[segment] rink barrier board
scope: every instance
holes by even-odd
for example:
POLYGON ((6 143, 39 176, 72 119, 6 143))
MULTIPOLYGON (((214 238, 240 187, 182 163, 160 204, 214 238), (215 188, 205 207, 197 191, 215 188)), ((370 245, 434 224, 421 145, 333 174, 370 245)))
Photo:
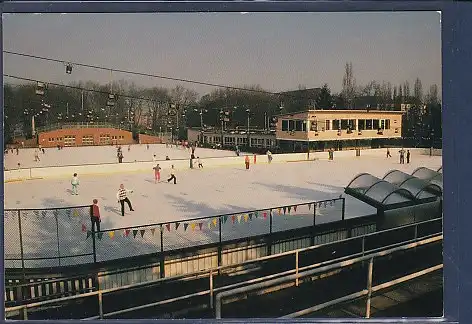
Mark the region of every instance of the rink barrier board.
MULTIPOLYGON (((124 173, 129 173, 152 172, 152 169, 158 162, 162 168, 164 173, 173 165, 177 171, 185 170, 189 170, 190 166, 189 160, 158 161, 97 164, 92 164, 72 166, 66 166, 46 167, 23 169, 4 171, 4 180, 6 183, 20 180, 35 179, 64 178, 72 177, 73 173, 77 173, 84 176, 91 175, 104 175, 124 173)), ((272 163, 279 163, 313 160, 328 160, 328 152, 311 152, 309 153, 273 154, 273 159, 272 163)), ((219 157, 201 159, 204 167, 218 167, 239 165, 244 166, 244 162, 245 156, 219 157)), ((361 151, 361 156, 381 156, 386 154, 386 148, 380 149, 369 149, 361 151)), ((356 150, 348 150, 344 151, 334 151, 334 159, 338 158, 355 157, 356 150)), ((430 155, 430 149, 421 149, 413 148, 409 149, 413 154, 430 155)), ((268 164, 266 155, 256 155, 256 164, 268 164)), ((438 156, 442 155, 442 150, 434 148, 431 152, 433 156, 438 156)), ((254 155, 250 154, 250 164, 254 164, 254 155)), ((396 148, 392 148, 391 151, 395 158, 396 148)), ((194 163, 194 167, 196 170, 199 166, 194 163)))

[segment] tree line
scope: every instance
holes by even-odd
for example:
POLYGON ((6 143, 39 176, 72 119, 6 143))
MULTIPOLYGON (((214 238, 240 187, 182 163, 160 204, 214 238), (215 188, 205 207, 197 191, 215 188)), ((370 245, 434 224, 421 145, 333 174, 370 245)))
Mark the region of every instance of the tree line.
POLYGON ((403 121, 403 136, 415 145, 424 145, 428 141, 440 141, 442 132, 441 123, 441 104, 437 85, 432 85, 424 95, 421 80, 416 78, 411 92, 409 81, 396 85, 383 81, 372 81, 365 85, 357 85, 353 70, 352 63, 346 63, 342 84, 342 90, 336 94, 325 84, 319 89, 307 89, 300 85, 298 90, 273 94, 266 91, 258 85, 242 85, 249 91, 227 88, 218 88, 200 97, 197 92, 180 85, 170 89, 162 87, 142 87, 125 80, 116 81, 111 84, 104 85, 92 81, 72 83, 68 87, 51 85, 46 85, 42 95, 37 95, 38 85, 33 83, 23 84, 4 84, 5 138, 7 142, 19 125, 31 136, 31 117, 35 115, 35 122, 37 126, 66 122, 108 122, 128 127, 136 132, 150 131, 155 132, 173 131, 178 136, 184 138, 188 127, 222 127, 232 129, 239 127, 254 127, 268 129, 275 125, 277 115, 309 109, 360 109, 383 110, 406 110, 403 121))

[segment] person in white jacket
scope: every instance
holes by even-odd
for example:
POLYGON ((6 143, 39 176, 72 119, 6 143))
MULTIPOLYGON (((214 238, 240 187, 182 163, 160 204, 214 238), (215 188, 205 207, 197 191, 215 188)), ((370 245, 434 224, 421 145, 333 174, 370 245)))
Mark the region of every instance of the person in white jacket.
POLYGON ((123 184, 120 184, 120 188, 119 188, 116 196, 118 201, 121 205, 121 213, 123 217, 124 215, 124 204, 125 202, 128 204, 130 211, 134 211, 134 210, 128 197, 127 196, 128 193, 133 193, 133 190, 126 190, 123 184))
POLYGON ((78 178, 77 173, 74 173, 71 181, 72 189, 72 195, 78 195, 78 187, 80 183, 78 178))

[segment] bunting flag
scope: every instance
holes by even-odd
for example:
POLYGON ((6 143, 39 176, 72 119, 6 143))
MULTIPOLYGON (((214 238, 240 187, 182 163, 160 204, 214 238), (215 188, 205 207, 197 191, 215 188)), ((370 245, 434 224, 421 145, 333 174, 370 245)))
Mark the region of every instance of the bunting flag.
POLYGON ((327 206, 327 202, 325 200, 324 205, 325 209, 327 206))
POLYGON ((223 223, 225 224, 226 223, 228 219, 228 215, 225 215, 223 218, 223 223))
POLYGON ((138 232, 138 230, 133 230, 133 237, 135 238, 138 232))
POLYGON ((75 209, 74 208, 73 215, 73 216, 78 217, 79 215, 78 211, 75 209))
POLYGON ((244 214, 244 221, 247 222, 249 218, 250 217, 246 214, 244 214))
POLYGON ((54 216, 58 216, 58 211, 56 210, 54 210, 53 213, 54 216))
POLYGON ((35 210, 34 213, 35 216, 38 217, 39 217, 39 211, 35 210))
POLYGON ((196 224, 195 223, 191 223, 191 229, 194 230, 195 230, 196 224))
POLYGON ((114 231, 111 231, 107 234, 109 234, 110 239, 114 239, 112 238, 115 236, 115 232, 114 231))
POLYGON ((308 209, 311 210, 311 204, 312 203, 308 204, 308 209))
POLYGON ((281 215, 281 208, 278 208, 278 214, 281 215))
POLYGON ((288 212, 290 215, 291 210, 291 206, 289 206, 288 208, 288 212))
POLYGON ((333 206, 334 202, 334 200, 331 200, 330 202, 330 206, 333 206))
POLYGON ((234 214, 232 217, 232 222, 234 225, 236 217, 234 214))
POLYGON ((66 214, 70 219, 71 215, 71 209, 67 209, 66 212, 66 214))
POLYGON ((188 227, 188 223, 184 223, 184 231, 186 231, 188 227))
POLYGON ((140 231, 140 232, 142 239, 145 233, 145 230, 143 229, 141 230, 140 231))
POLYGON ((155 232, 155 228, 151 228, 150 230, 152 235, 154 236, 155 232))
POLYGON ((177 230, 180 224, 181 223, 177 222, 175 224, 175 230, 177 230))
POLYGON ((217 224, 217 219, 215 218, 213 218, 213 223, 215 227, 217 224))
POLYGON ((125 237, 128 237, 130 232, 130 229, 126 229, 125 232, 125 237))
POLYGON ((241 214, 237 215, 238 224, 239 223, 241 222, 241 218, 242 218, 241 214))
POLYGON ((323 207, 322 206, 322 202, 319 202, 318 205, 319 208, 323 207))
POLYGON ((263 216, 265 220, 267 217, 267 212, 263 212, 263 216))
POLYGON ((204 224, 201 222, 197 225, 199 225, 199 229, 202 230, 202 226, 204 224))
POLYGON ((283 207, 284 214, 286 214, 286 207, 283 207))
POLYGON ((249 213, 249 220, 253 220, 252 219, 253 214, 251 213, 249 213))
POLYGON ((256 218, 260 217, 259 216, 259 212, 258 211, 254 212, 255 219, 256 218))
POLYGON ((297 205, 296 205, 293 207, 295 212, 297 211, 297 205))
POLYGON ((43 218, 45 218, 47 214, 47 211, 43 210, 42 213, 41 212, 43 218))
POLYGON ((82 224, 82 232, 86 232, 87 230, 86 225, 84 224, 82 224))
POLYGON ((87 235, 86 238, 88 239, 91 235, 91 231, 87 231, 87 235))
POLYGON ((97 234, 99 240, 101 240, 103 236, 103 233, 101 232, 99 232, 98 235, 97 234))
POLYGON ((208 224, 208 229, 211 229, 212 225, 212 222, 208 222, 207 226, 208 224))
POLYGON ((165 225, 167 230, 170 232, 170 224, 167 224, 165 225))

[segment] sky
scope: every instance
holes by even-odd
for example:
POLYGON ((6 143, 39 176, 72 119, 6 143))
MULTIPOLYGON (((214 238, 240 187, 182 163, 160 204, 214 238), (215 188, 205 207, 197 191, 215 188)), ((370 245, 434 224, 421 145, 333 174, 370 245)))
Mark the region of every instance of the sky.
MULTIPOLYGON (((118 69, 128 70, 233 86, 258 84, 266 90, 275 92, 298 89, 299 85, 309 88, 320 87, 325 83, 335 92, 341 91, 345 62, 352 62, 354 75, 358 84, 366 84, 373 80, 390 82, 396 85, 408 80, 412 86, 417 76, 422 80, 424 93, 432 83, 441 87, 441 41, 440 12, 352 12, 348 13, 195 13, 127 14, 3 14, 3 49, 59 59, 65 62, 76 62, 118 69)), ((123 79, 148 87, 161 86, 170 88, 178 84, 197 91, 201 95, 213 91, 214 87, 95 70, 75 66, 71 75, 66 74, 63 64, 13 56, 4 54, 4 73, 42 81, 62 83, 91 80, 103 83, 123 79)))

